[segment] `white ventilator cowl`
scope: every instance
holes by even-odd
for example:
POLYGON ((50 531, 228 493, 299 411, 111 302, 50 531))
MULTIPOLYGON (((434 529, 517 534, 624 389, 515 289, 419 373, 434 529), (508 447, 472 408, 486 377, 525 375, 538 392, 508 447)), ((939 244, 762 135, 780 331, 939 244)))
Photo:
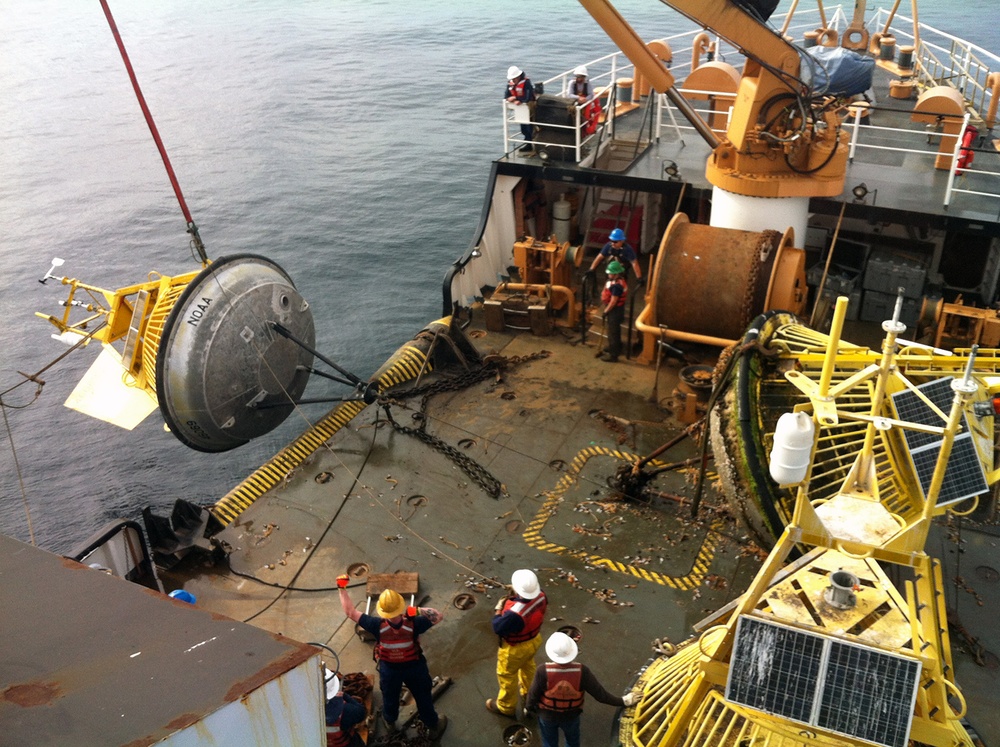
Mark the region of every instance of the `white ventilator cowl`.
POLYGON ((507 73, 507 80, 515 80, 518 76, 522 75, 523 71, 518 67, 513 65, 508 68, 507 73))
POLYGON ((588 76, 588 71, 586 66, 580 65, 575 68, 573 72, 574 76, 588 76))
POLYGON ((523 569, 514 572, 511 580, 511 584, 516 594, 523 599, 533 599, 539 595, 541 591, 537 577, 531 570, 523 569))
POLYGON ((547 656, 554 662, 560 664, 566 664, 572 662, 576 657, 578 653, 578 647, 575 641, 563 632, 556 632, 551 635, 546 642, 545 647, 547 656))

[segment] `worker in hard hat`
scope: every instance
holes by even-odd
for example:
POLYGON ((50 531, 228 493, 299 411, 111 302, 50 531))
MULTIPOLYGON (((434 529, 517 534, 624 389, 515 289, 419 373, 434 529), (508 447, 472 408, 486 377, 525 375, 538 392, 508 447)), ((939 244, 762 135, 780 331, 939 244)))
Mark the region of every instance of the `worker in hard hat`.
MULTIPOLYGON (((515 106, 529 106, 529 114, 533 114, 536 99, 534 89, 530 80, 519 66, 513 65, 508 68, 507 75, 507 85, 504 96, 508 104, 515 106)), ((534 126, 530 121, 521 123, 520 128, 526 145, 522 146, 522 153, 529 155, 533 153, 534 126)))
POLYGON ((435 739, 443 733, 447 725, 447 717, 438 715, 434 707, 431 677, 418 638, 443 618, 437 609, 407 606, 401 595, 388 588, 380 594, 376 607, 377 617, 362 613, 354 605, 347 590, 348 577, 342 575, 338 580, 340 599, 345 614, 376 639, 374 654, 378 664, 383 714, 389 733, 395 733, 399 711, 401 688, 405 684, 414 698, 420 719, 428 729, 431 737, 435 739))
POLYGON ((364 721, 367 715, 366 708, 360 701, 341 691, 341 679, 332 671, 323 666, 326 694, 325 719, 326 725, 327 747, 364 747, 364 742, 356 731, 356 726, 364 721))
POLYGON ((567 87, 566 95, 576 99, 577 106, 581 107, 580 118, 584 135, 591 135, 596 131, 600 121, 602 110, 599 99, 593 97, 593 89, 588 77, 588 70, 583 64, 575 68, 573 72, 574 78, 567 87))
POLYGON ((565 633, 555 632, 546 640, 545 650, 550 661, 538 668, 528 694, 526 709, 532 713, 537 712, 543 747, 558 747, 560 730, 564 735, 566 747, 580 747, 580 724, 585 692, 602 703, 620 707, 633 705, 640 696, 637 692, 629 692, 620 697, 607 692, 587 666, 575 661, 578 654, 578 644, 565 633))
POLYGON ((592 87, 588 77, 588 71, 585 65, 580 65, 575 68, 573 72, 574 79, 568 84, 567 96, 576 98, 579 104, 583 104, 592 97, 593 93, 592 87))
POLYGON ((617 362, 621 352, 621 326, 624 320, 624 312, 628 289, 624 277, 625 267, 616 259, 612 259, 606 268, 607 278, 601 297, 605 332, 607 336, 607 351, 602 360, 609 362, 617 362))
POLYGON ((497 604, 492 622, 493 631, 499 636, 500 642, 497 659, 497 675, 499 690, 497 697, 486 701, 487 710, 508 717, 514 718, 519 695, 524 699, 535 675, 536 667, 534 657, 541 644, 540 630, 547 610, 547 599, 539 584, 536 574, 528 569, 521 569, 514 572, 511 579, 511 593, 497 604))
POLYGON ((627 243, 624 231, 620 228, 614 228, 610 233, 607 241, 593 261, 589 270, 593 272, 606 260, 615 259, 624 265, 631 265, 634 271, 636 282, 641 284, 643 275, 636 251, 631 245, 627 243))

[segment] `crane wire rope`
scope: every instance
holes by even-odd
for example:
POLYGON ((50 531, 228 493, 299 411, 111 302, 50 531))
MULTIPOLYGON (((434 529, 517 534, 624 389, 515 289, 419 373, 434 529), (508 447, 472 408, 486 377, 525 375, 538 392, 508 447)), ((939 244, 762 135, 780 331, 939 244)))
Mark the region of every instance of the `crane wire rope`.
POLYGON ((192 237, 192 244, 203 266, 207 265, 209 261, 197 227, 189 210, 166 150, 140 87, 129 57, 109 6, 107 0, 99 0, 122 58, 144 117, 160 155, 184 217, 187 223, 187 229, 192 237))

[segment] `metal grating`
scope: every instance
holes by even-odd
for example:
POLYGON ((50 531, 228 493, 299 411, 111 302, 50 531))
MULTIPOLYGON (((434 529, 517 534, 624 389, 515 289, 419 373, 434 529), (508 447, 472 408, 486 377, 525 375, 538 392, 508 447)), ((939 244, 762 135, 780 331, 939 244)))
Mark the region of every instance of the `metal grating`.
MULTIPOLYGON (((956 435, 936 505, 949 505, 986 492, 988 487, 982 465, 964 414, 962 420, 962 431, 956 435)), ((943 439, 937 435, 905 429, 903 431, 913 465, 925 497, 929 488, 943 439)), ((939 415, 932 410, 913 391, 905 390, 892 395, 893 406, 899 419, 939 427, 944 425, 939 415)), ((946 415, 950 410, 954 395, 951 385, 954 377, 945 377, 916 387, 946 415)))
POLYGON ((907 747, 921 667, 919 661, 865 646, 845 642, 746 616, 740 616, 726 689, 726 697, 729 701, 804 724, 887 747, 907 747))

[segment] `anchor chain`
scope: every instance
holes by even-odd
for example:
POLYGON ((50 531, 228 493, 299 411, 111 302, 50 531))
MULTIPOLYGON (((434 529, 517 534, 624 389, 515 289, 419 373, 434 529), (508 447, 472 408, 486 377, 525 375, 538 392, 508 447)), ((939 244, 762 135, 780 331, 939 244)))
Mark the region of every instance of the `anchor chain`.
POLYGON ((489 495, 496 499, 507 496, 506 487, 488 470, 475 460, 426 430, 426 409, 430 397, 438 393, 461 390, 523 363, 548 357, 549 351, 541 351, 529 355, 506 357, 497 355, 485 357, 482 366, 462 374, 394 393, 379 399, 387 418, 394 430, 417 438, 452 461, 489 495), (421 424, 415 427, 402 425, 393 418, 390 409, 391 404, 402 404, 398 401, 416 396, 421 396, 420 406, 415 415, 421 424))

